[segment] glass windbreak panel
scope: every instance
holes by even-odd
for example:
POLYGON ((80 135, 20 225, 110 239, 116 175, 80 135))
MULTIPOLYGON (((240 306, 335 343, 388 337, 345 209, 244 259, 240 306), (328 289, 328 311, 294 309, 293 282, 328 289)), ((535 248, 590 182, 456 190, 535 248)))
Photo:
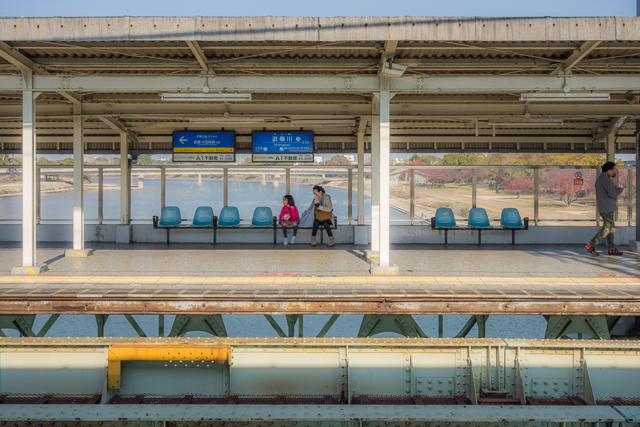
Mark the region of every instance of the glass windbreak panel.
POLYGON ((241 219, 249 221, 252 219, 254 211, 256 207, 270 207, 274 216, 278 216, 283 205, 283 196, 286 195, 286 172, 284 168, 235 168, 229 169, 228 176, 229 185, 228 194, 228 205, 238 208, 241 219))
MULTIPOLYGON (((314 197, 312 189, 316 185, 322 186, 331 197, 334 215, 338 217, 338 221, 343 224, 348 223, 348 205, 349 201, 348 182, 348 177, 349 169, 336 166, 330 167, 314 168, 312 167, 291 169, 291 192, 296 201, 300 213, 310 208, 314 197)), ((357 216, 357 176, 354 172, 354 183, 355 189, 352 194, 352 219, 357 216)))
POLYGON ((406 168, 398 168, 390 167, 389 181, 390 207, 389 217, 391 222, 399 222, 410 221, 410 206, 411 202, 410 195, 410 170, 406 168))
POLYGON ((72 221, 73 207, 73 191, 74 181, 72 168, 40 168, 40 215, 41 221, 46 221, 50 220, 57 221, 63 220, 68 221, 72 221))
POLYGON ((629 225, 629 204, 630 192, 629 179, 631 170, 618 167, 616 169, 616 177, 613 179, 616 186, 621 187, 625 187, 624 191, 620 195, 617 199, 617 218, 616 225, 629 225))
POLYGON ((467 220, 469 212, 472 206, 472 169, 443 169, 432 167, 415 169, 415 215, 414 224, 428 223, 435 214, 438 208, 451 208, 458 222, 467 220))
POLYGON ((120 196, 121 192, 120 167, 103 168, 103 221, 109 221, 111 222, 120 220, 120 196))
POLYGON ((508 168, 499 168, 482 168, 477 170, 476 207, 485 209, 493 225, 499 225, 503 208, 517 208, 521 218, 528 217, 533 225, 534 213, 534 169, 508 168))
POLYGON ((98 220, 98 201, 99 179, 99 170, 85 167, 84 170, 84 175, 83 192, 84 190, 83 201, 84 217, 86 222, 89 221, 94 222, 98 220))
POLYGON ((595 181, 597 177, 595 169, 553 168, 540 169, 539 210, 540 225, 592 225, 595 220, 596 207, 595 192, 595 181))
POLYGON ((0 221, 15 220, 21 220, 22 216, 22 168, 13 168, 0 166, 0 221))
POLYGON ((135 221, 142 221, 151 222, 154 215, 160 216, 161 212, 161 169, 157 167, 133 167, 132 172, 131 197, 131 218, 135 221))
POLYGON ((634 226, 637 222, 637 201, 636 197, 637 193, 636 191, 637 181, 636 169, 634 167, 631 171, 632 176, 631 177, 631 184, 630 188, 631 198, 632 220, 634 226))
MULTIPOLYGON (((215 216, 218 216, 223 206, 223 170, 219 168, 192 167, 190 168, 166 168, 166 206, 176 206, 180 208, 182 219, 187 221, 186 224, 190 224, 190 222, 193 218, 197 207, 204 206, 212 207, 215 216)), ((159 212, 160 203, 158 200, 157 209, 159 212)))

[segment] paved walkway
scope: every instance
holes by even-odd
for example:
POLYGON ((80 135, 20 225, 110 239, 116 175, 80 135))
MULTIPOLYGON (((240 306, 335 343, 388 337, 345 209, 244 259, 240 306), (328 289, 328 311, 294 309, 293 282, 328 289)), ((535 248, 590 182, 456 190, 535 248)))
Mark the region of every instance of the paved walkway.
MULTIPOLYGON (((88 258, 65 258, 62 253, 69 247, 62 244, 38 244, 38 262, 48 264, 50 270, 41 277, 61 276, 66 277, 122 276, 135 277, 144 276, 183 277, 211 277, 316 276, 358 277, 369 276, 369 264, 363 255, 368 246, 338 245, 334 248, 320 247, 315 248, 302 244, 291 246, 264 244, 220 244, 215 247, 207 244, 136 244, 125 245, 109 244, 93 244, 94 255, 88 258)), ((628 276, 640 276, 640 253, 627 253, 622 257, 601 256, 596 258, 588 255, 581 246, 516 246, 488 245, 481 248, 474 246, 404 245, 391 245, 391 263, 399 266, 401 276, 458 277, 547 277, 596 278, 605 275, 628 276)), ((18 244, 2 243, 0 247, 0 276, 9 276, 11 268, 21 263, 21 251, 18 244)))

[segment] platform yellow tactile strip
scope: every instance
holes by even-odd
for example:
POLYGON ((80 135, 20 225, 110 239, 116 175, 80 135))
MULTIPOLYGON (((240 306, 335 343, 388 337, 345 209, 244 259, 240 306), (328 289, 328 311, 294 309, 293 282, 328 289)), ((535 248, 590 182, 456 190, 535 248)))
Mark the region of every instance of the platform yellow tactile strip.
POLYGON ((158 286, 184 285, 220 285, 251 286, 269 285, 286 286, 322 285, 335 286, 356 286, 360 285, 387 286, 409 285, 414 286, 431 286, 435 285, 460 287, 469 286, 488 286, 492 287, 515 286, 640 286, 640 278, 630 277, 593 277, 589 278, 573 277, 561 277, 557 278, 543 277, 465 277, 447 276, 392 276, 388 277, 380 276, 263 276, 217 277, 151 276, 44 276, 32 277, 0 276, 0 285, 23 285, 27 284, 52 285, 150 285, 158 286))

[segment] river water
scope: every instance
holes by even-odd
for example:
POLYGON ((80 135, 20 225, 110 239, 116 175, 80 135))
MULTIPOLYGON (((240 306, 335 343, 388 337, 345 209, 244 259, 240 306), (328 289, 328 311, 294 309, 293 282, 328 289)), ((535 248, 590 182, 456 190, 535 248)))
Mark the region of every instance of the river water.
MULTIPOLYGON (((218 180, 203 180, 199 187, 196 179, 166 179, 166 206, 179 206, 183 219, 192 219, 197 206, 212 206, 216 215, 223 206, 223 182, 218 180)), ((237 181, 229 180, 228 205, 238 207, 242 219, 250 219, 256 206, 269 206, 276 216, 282 207, 282 197, 287 193, 284 182, 277 188, 269 181, 266 186, 254 181, 237 181)), ((131 200, 132 219, 151 221, 152 216, 160 214, 161 200, 160 179, 145 179, 143 189, 137 189, 137 180, 134 179, 131 200)), ((41 221, 54 220, 72 220, 73 193, 70 191, 62 193, 41 195, 41 221)), ((103 219, 108 220, 120 220, 120 190, 107 190, 109 184, 120 185, 119 179, 104 179, 105 189, 103 199, 103 219)), ((343 224, 348 217, 348 189, 326 187, 326 192, 331 195, 335 214, 343 224)), ((20 220, 22 209, 22 197, 2 197, 0 201, 0 218, 16 220, 20 220)), ((291 183, 290 189, 300 212, 308 208, 313 198, 312 188, 314 184, 305 184, 291 183)), ((94 191, 86 191, 84 197, 85 218, 89 222, 98 220, 98 193, 94 191)), ((357 219, 357 191, 353 191, 352 201, 352 217, 357 219)), ((407 215, 392 209, 390 215, 393 220, 409 219, 407 215)), ((371 199, 365 195, 365 217, 370 218, 371 199)))
MULTIPOLYGON (((181 179, 167 179, 166 204, 180 207, 183 218, 190 219, 198 206, 211 206, 218 214, 223 204, 223 182, 216 180, 203 180, 201 186, 197 186, 197 180, 181 179)), ((228 205, 238 207, 242 218, 250 219, 256 206, 269 206, 276 216, 280 211, 285 190, 285 184, 276 189, 270 181, 265 187, 259 182, 229 180, 228 205)), ((492 316, 487 323, 487 337, 504 338, 540 338, 544 336, 546 321, 540 316, 492 316)), ((132 219, 150 221, 152 216, 160 214, 160 179, 145 179, 144 189, 137 189, 135 179, 132 194, 132 219)), ((246 337, 272 337, 277 335, 263 316, 232 315, 224 317, 229 336, 246 337)), ((56 322, 47 335, 54 337, 87 337, 96 336, 96 325, 94 316, 76 315, 62 315, 56 322)), ((71 220, 73 199, 72 192, 41 195, 42 220, 71 220)), ((340 317, 329 331, 326 337, 353 337, 357 335, 362 319, 361 315, 346 315, 340 317)), ((133 337, 137 334, 123 316, 111 316, 105 325, 105 336, 116 337, 133 337)), ((103 217, 108 220, 119 220, 120 190, 104 190, 103 217)), ((22 205, 22 197, 0 197, 0 219, 20 219, 22 205)), ((326 187, 326 192, 332 196, 335 214, 344 221, 348 212, 348 193, 346 189, 326 187)), ((312 190, 313 184, 291 183, 291 191, 301 212, 308 207, 313 197, 312 190)), ((306 315, 304 319, 304 336, 316 336, 330 317, 322 315, 306 315)), ((468 316, 444 316, 444 337, 454 337, 468 320, 468 316)), ((98 193, 89 191, 85 195, 85 216, 88 222, 97 219, 98 193)), ((437 336, 438 316, 413 316, 426 334, 431 337, 437 336)), ((148 336, 158 336, 158 316, 135 316, 136 320, 148 336)), ((45 323, 48 316, 36 316, 34 327, 36 331, 45 323)), ((169 333, 174 317, 167 315, 165 319, 165 334, 169 333)), ((365 196, 365 216, 370 218, 371 200, 365 196)), ((274 316, 283 330, 287 331, 285 316, 274 316)), ((403 214, 391 209, 391 218, 397 220, 408 218, 403 214)), ((357 218, 357 192, 353 191, 353 217, 357 218)), ((119 185, 119 179, 105 179, 103 183, 119 185)), ((190 332, 186 336, 208 336, 204 333, 190 332)), ((8 336, 17 336, 16 331, 4 330, 8 336)), ((386 332, 379 337, 393 337, 398 335, 386 332)), ((467 336, 477 336, 477 326, 467 336)))

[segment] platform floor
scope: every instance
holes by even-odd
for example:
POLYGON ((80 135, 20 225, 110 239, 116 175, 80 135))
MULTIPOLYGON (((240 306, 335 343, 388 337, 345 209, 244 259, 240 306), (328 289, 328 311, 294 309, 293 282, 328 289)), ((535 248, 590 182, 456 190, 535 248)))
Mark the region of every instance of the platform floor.
POLYGON ((443 314, 581 314, 640 315, 640 254, 629 253, 622 257, 590 257, 580 248, 565 246, 525 247, 442 247, 407 245, 393 245, 392 262, 399 265, 401 274, 397 276, 371 276, 364 254, 366 248, 351 245, 332 248, 289 247, 253 244, 251 249, 237 245, 202 246, 188 245, 94 245, 95 254, 88 258, 66 258, 62 256, 64 248, 52 246, 39 249, 40 262, 48 262, 51 270, 40 276, 9 276, 10 268, 20 261, 20 248, 0 248, 0 313, 22 314, 27 313, 147 313, 292 314, 299 313, 332 314, 381 313, 443 314))
MULTIPOLYGON (((351 245, 338 245, 334 248, 322 247, 312 248, 307 243, 290 246, 266 244, 220 244, 215 247, 207 244, 139 244, 120 245, 114 244, 92 244, 87 247, 94 249, 94 255, 87 258, 65 258, 63 254, 70 247, 64 244, 38 244, 38 262, 48 264, 50 270, 42 276, 106 276, 239 277, 273 275, 330 276, 344 277, 369 275, 369 264, 365 257, 367 246, 351 245)), ((602 275, 640 275, 640 254, 626 252, 623 257, 600 256, 592 258, 581 246, 527 246, 489 245, 479 248, 475 246, 405 245, 391 245, 391 263, 399 266, 401 276, 530 277, 598 277, 602 275)), ((21 264, 20 244, 0 243, 0 276, 9 275, 12 267, 21 264)))

